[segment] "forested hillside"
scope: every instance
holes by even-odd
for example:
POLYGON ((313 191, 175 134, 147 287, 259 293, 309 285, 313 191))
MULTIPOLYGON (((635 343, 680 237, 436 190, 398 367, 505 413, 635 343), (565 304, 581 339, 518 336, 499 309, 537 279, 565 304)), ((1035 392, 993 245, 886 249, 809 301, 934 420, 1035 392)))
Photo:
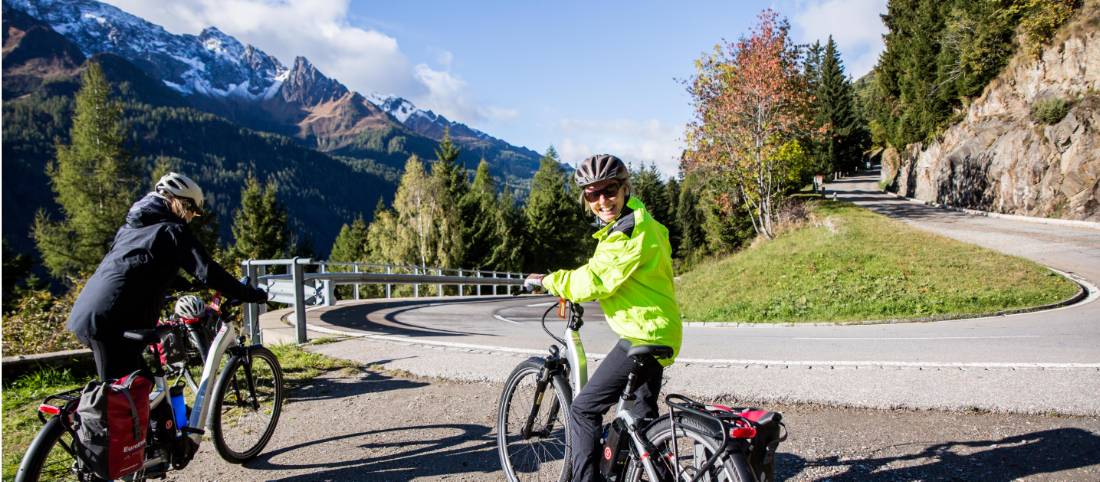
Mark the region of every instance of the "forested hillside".
POLYGON ((150 189, 152 171, 158 163, 192 174, 208 192, 212 212, 217 214, 222 240, 230 239, 231 214, 237 205, 246 176, 273 181, 290 213, 291 226, 310 237, 311 243, 326 252, 342 223, 361 215, 367 215, 378 200, 392 201, 395 184, 383 178, 383 170, 367 162, 351 164, 310 149, 287 137, 254 131, 190 107, 180 95, 118 56, 104 54, 85 60, 72 45, 36 20, 5 8, 3 135, 3 233, 15 251, 26 253, 34 251, 28 230, 39 207, 52 215, 58 214, 45 172, 48 162, 55 158, 55 142, 67 143, 73 108, 73 96, 80 84, 79 73, 90 62, 100 64, 116 95, 125 105, 126 148, 145 168, 150 189), (9 82, 8 72, 18 73, 17 82, 9 82))
POLYGON ((1092 220, 1100 219, 1100 159, 1096 155, 1100 76, 1097 65, 1100 60, 1100 6, 1096 1, 1060 0, 938 1, 891 0, 886 17, 886 49, 861 95, 875 143, 885 148, 883 186, 904 195, 935 203, 1004 213, 1092 220))

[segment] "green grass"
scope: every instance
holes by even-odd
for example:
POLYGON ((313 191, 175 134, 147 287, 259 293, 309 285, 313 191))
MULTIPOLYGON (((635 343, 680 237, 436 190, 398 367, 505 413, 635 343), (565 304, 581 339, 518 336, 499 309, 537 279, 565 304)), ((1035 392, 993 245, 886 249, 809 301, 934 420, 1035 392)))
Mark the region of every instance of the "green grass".
MULTIPOLYGON (((13 480, 24 452, 41 427, 36 412, 37 407, 46 396, 82 386, 94 377, 86 372, 94 369, 94 365, 82 370, 72 370, 44 369, 26 374, 9 383, 5 380, 2 392, 3 408, 2 428, 3 432, 3 481, 13 480)), ((284 383, 290 393, 304 385, 317 376, 330 371, 359 369, 355 363, 308 352, 295 345, 277 345, 268 347, 277 355, 285 377, 284 383)))
POLYGON ((1064 300, 1077 293, 1077 285, 1034 263, 922 231, 847 203, 826 201, 814 205, 808 224, 721 260, 705 263, 680 277, 676 292, 686 321, 777 322, 845 322, 961 316, 1037 306, 1064 300))

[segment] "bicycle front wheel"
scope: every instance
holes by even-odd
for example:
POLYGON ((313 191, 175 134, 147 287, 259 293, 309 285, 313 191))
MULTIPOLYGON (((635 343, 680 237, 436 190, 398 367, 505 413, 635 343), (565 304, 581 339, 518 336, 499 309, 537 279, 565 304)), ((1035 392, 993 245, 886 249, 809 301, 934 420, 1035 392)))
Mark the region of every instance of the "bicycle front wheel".
POLYGON ((570 475, 569 453, 568 412, 571 399, 571 390, 565 378, 560 374, 543 374, 544 366, 542 359, 533 358, 521 363, 508 378, 500 401, 497 425, 498 451, 502 467, 509 481, 567 481, 570 475))
POLYGON ((264 347, 246 347, 241 355, 230 358, 219 378, 213 393, 212 437, 218 453, 227 461, 234 463, 242 463, 257 456, 269 441, 277 425, 284 399, 283 374, 277 359, 273 353, 264 347))
MULTIPOLYGON (((704 467, 706 462, 714 454, 721 449, 715 436, 713 424, 697 420, 691 417, 684 417, 677 422, 675 437, 675 452, 674 449, 672 427, 667 414, 645 430, 645 437, 656 447, 659 457, 650 458, 658 472, 658 478, 673 478, 674 470, 679 473, 682 480, 692 480, 701 472, 705 472, 698 480, 718 482, 756 482, 744 454, 727 452, 721 455, 711 467, 704 467), (674 469, 674 462, 678 468, 674 469)), ((641 461, 632 458, 627 466, 622 480, 630 482, 643 481, 657 482, 651 480, 641 461)))
POLYGON ((53 417, 46 423, 32 442, 23 458, 15 477, 15 482, 64 481, 79 481, 78 472, 79 468, 73 452, 74 448, 73 439, 70 433, 63 428, 58 417, 53 417))

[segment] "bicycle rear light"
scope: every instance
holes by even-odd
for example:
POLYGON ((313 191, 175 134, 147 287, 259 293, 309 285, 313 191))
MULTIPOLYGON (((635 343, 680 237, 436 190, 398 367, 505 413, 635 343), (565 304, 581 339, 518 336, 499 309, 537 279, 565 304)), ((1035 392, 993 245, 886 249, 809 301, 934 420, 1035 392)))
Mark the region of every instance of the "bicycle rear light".
POLYGON ((48 415, 59 415, 61 411, 60 407, 48 404, 39 404, 38 411, 48 415))
POLYGON ((757 434, 756 428, 749 426, 737 426, 730 429, 729 437, 736 439, 750 439, 754 438, 757 434))

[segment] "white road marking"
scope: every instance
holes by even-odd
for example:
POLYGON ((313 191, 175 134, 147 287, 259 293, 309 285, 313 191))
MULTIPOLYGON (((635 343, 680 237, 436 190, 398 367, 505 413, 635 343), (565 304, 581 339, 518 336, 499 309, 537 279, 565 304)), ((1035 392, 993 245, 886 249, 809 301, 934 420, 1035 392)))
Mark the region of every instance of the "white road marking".
POLYGON ((502 316, 498 314, 493 314, 494 318, 503 321, 514 324, 519 325, 520 323, 518 322, 502 316))
MULTIPOLYGON (((983 369, 1079 369, 1100 370, 1100 363, 1048 363, 1044 362, 1030 363, 980 362, 920 362, 861 360, 766 360, 744 359, 704 359, 677 357, 676 364, 704 364, 730 366, 749 366, 782 367, 796 366, 829 367, 839 366, 913 368, 960 368, 983 369)), ((422 345, 496 352, 544 355, 547 350, 539 350, 432 340, 394 335, 382 335, 331 329, 314 325, 309 325, 310 330, 322 333, 414 345, 422 345)), ((605 358, 607 354, 597 353, 587 353, 589 359, 598 360, 605 358)))
POLYGON ((931 337, 795 337, 791 340, 822 341, 900 341, 923 340, 973 340, 998 339, 1040 338, 1039 335, 1003 335, 999 336, 953 336, 931 337))

